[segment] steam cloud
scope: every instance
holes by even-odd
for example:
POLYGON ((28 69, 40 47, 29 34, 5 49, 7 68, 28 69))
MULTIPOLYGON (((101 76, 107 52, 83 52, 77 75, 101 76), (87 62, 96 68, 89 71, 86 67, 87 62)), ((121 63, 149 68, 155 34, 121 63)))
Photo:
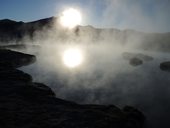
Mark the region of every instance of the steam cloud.
POLYGON ((168 32, 170 28, 169 26, 170 18, 169 14, 170 10, 169 5, 170 5, 170 1, 168 0, 141 0, 143 1, 137 0, 103 0, 105 1, 99 0, 93 0, 90 5, 91 10, 95 7, 96 3, 103 7, 102 9, 105 10, 100 13, 100 22, 94 20, 94 24, 98 27, 104 26, 105 28, 106 24, 108 28, 113 27, 121 29, 133 29, 142 31, 147 32, 168 32), (102 3, 102 5, 101 5, 98 3, 102 3))
MULTIPOLYGON (((119 106, 130 105, 135 106, 143 111, 146 115, 149 121, 154 122, 151 126, 158 127, 164 125, 166 126, 168 122, 168 117, 165 117, 169 111, 170 103, 168 98, 170 89, 168 86, 170 82, 169 74, 162 72, 159 68, 159 63, 169 58, 169 56, 164 53, 159 53, 142 51, 135 49, 133 45, 135 41, 130 44, 123 45, 115 39, 107 38, 110 36, 112 37, 107 31, 100 34, 101 41, 94 37, 95 32, 87 27, 86 29, 82 29, 78 36, 73 31, 69 32, 69 31, 61 33, 55 30, 44 32, 38 32, 34 38, 33 44, 37 44, 40 46, 38 51, 28 48, 28 53, 36 54, 37 58, 37 62, 30 66, 22 68, 23 70, 29 73, 33 76, 34 80, 38 82, 42 82, 48 85, 53 89, 56 94, 56 96, 65 99, 78 102, 78 103, 107 104, 114 104, 119 106), (73 69, 69 69, 63 65, 62 60, 62 52, 68 47, 78 47, 83 50, 85 56, 85 61, 79 68, 73 69), (144 63, 142 66, 136 67, 132 67, 127 61, 122 58, 122 54, 124 51, 137 52, 141 52, 145 54, 153 56, 155 59, 151 62, 144 63), (159 119, 164 116, 163 120, 159 119), (156 120, 156 124, 154 120, 156 120)), ((136 37, 138 39, 134 39, 139 43, 141 38, 136 37)))
MULTIPOLYGON (((168 60, 169 55, 165 53, 160 53, 149 51, 145 51, 136 49, 142 47, 141 43, 144 42, 143 36, 130 34, 128 37, 120 37, 120 31, 116 29, 112 30, 98 30, 98 34, 96 34, 96 30, 92 27, 88 26, 86 27, 82 27, 78 30, 71 30, 73 31, 64 30, 54 21, 54 27, 50 30, 44 29, 44 31, 37 31, 31 42, 29 38, 26 37, 22 42, 29 44, 35 44, 39 47, 28 47, 25 52, 37 55, 37 62, 31 66, 20 68, 30 74, 31 74, 36 82, 42 82, 50 86, 56 94, 56 96, 65 99, 78 102, 78 103, 107 104, 114 104, 121 107, 125 105, 132 105, 142 110, 149 121, 149 127, 166 127, 168 124, 168 117, 170 113, 170 102, 168 97, 170 97, 170 86, 169 88, 170 81, 169 74, 160 70, 158 66, 160 62, 168 60), (78 47, 84 51, 85 62, 79 67, 75 69, 69 69, 64 66, 62 62, 62 52, 68 47, 78 47), (141 52, 154 57, 154 60, 137 67, 132 67, 127 61, 122 58, 122 53, 126 51, 135 52, 141 52)), ((165 23, 167 21, 160 7, 156 12, 160 13, 156 18, 157 22, 153 25, 150 17, 143 14, 143 10, 139 6, 139 1, 135 2, 135 6, 131 7, 127 6, 128 3, 122 0, 106 0, 106 4, 107 8, 103 14, 103 23, 108 24, 115 23, 115 26, 122 29, 129 27, 130 28, 137 28, 146 31, 156 31, 154 26, 159 26, 160 22, 159 23, 160 17, 165 23), (114 19, 119 19, 119 14, 122 14, 126 20, 117 24, 118 21, 114 19)), ((127 31, 129 34, 131 31, 127 31)))

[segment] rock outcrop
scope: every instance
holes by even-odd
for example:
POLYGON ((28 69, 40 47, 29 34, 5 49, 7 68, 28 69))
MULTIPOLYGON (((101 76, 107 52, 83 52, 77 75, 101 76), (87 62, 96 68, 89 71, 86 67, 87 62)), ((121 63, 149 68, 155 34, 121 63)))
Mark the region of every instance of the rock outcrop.
POLYGON ((133 66, 137 66, 143 64, 143 61, 141 59, 137 58, 131 58, 129 62, 129 64, 133 66))
POLYGON ((135 53, 126 52, 122 53, 123 58, 126 60, 128 60, 130 65, 134 66, 138 66, 142 64, 144 63, 142 62, 152 61, 153 59, 153 57, 146 55, 145 55, 141 53, 135 53))
POLYGON ((23 66, 29 65, 30 63, 34 63, 36 61, 36 57, 32 55, 22 53, 18 52, 13 52, 9 50, 1 49, 0 50, 0 68, 17 68, 23 66))
POLYGON ((136 53, 124 52, 122 55, 124 59, 129 60, 135 58, 141 59, 143 61, 152 61, 153 59, 153 57, 140 53, 136 53))
POLYGON ((164 71, 170 72, 170 61, 166 61, 168 62, 162 62, 160 65, 160 69, 164 71))
POLYGON ((143 114, 135 108, 127 106, 122 110, 117 107, 113 105, 80 105, 73 102, 63 100, 55 97, 55 95, 51 89, 47 86, 43 84, 39 83, 34 83, 30 75, 16 69, 14 69, 20 66, 29 64, 35 61, 35 56, 16 52, 8 50, 0 50, 0 62, 2 62, 0 65, 0 115, 0 127, 3 128, 142 128, 145 118, 143 114))

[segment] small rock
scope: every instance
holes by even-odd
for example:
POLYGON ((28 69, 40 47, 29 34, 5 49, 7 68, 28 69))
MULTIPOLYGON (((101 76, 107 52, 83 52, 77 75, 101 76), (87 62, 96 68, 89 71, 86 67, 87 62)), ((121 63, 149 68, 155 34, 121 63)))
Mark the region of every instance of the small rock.
POLYGON ((142 60, 143 61, 149 61, 153 60, 153 57, 146 55, 145 55, 141 53, 136 53, 124 52, 122 55, 124 59, 129 60, 133 58, 138 58, 142 60))
POLYGON ((168 62, 163 62, 160 64, 160 68, 161 70, 170 72, 170 61, 166 61, 168 62))
POLYGON ((131 64, 129 65, 136 66, 143 64, 143 61, 141 59, 137 58, 133 58, 131 59, 130 59, 129 63, 131 64))

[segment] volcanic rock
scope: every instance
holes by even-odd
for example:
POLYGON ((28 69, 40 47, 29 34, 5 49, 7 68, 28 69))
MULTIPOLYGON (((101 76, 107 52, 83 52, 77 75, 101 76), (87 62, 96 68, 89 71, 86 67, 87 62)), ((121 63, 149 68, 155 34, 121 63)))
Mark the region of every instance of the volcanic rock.
POLYGON ((136 66, 143 64, 143 61, 141 59, 137 58, 133 58, 131 59, 130 59, 129 63, 131 64, 129 65, 136 66))
POLYGON ((163 62, 160 64, 160 68, 161 70, 170 72, 170 61, 166 61, 168 62, 163 62))
POLYGON ((34 55, 31 55, 18 52, 16 52, 12 51, 14 52, 10 51, 12 50, 0 49, 0 67, 1 69, 8 68, 19 68, 17 67, 28 65, 35 62, 36 58, 34 55))
POLYGON ((129 60, 134 59, 132 58, 137 58, 142 60, 143 61, 149 61, 153 60, 153 57, 146 55, 145 55, 141 53, 136 53, 124 52, 122 55, 124 59, 129 60))

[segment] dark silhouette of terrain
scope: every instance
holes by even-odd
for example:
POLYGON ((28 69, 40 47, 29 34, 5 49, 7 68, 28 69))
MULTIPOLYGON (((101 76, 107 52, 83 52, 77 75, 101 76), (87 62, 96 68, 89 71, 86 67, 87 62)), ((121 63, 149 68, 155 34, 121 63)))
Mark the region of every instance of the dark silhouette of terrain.
MULTIPOLYGON (((170 32, 168 33, 146 33, 128 29, 126 30, 122 30, 111 28, 113 29, 95 28, 91 26, 77 26, 77 27, 74 32, 76 36, 81 36, 82 32, 84 37, 85 36, 91 36, 93 43, 101 41, 99 42, 105 41, 113 43, 117 43, 123 45, 133 45, 137 47, 145 50, 149 50, 170 51, 170 32)), ((36 32, 39 31, 45 30, 49 30, 53 28, 54 22, 56 23, 57 19, 56 17, 52 17, 48 18, 26 23, 21 21, 19 22, 13 21, 8 19, 0 20, 0 42, 5 44, 12 41, 13 42, 20 42, 26 36, 33 40, 33 36, 34 37, 36 32)), ((56 27, 57 31, 61 31, 61 30, 56 27)))
POLYGON ((31 76, 15 68, 33 63, 36 59, 34 55, 30 55, 12 51, 10 50, 5 50, 1 49, 0 52, 0 114, 0 127, 5 128, 67 128, 142 128, 145 118, 143 114, 135 108, 128 106, 124 107, 122 110, 113 105, 83 105, 77 104, 73 102, 63 100, 55 97, 55 95, 51 89, 47 86, 41 83, 37 83, 33 82, 31 76))
POLYGON ((17 41, 15 42, 21 41, 24 37, 25 36, 29 36, 30 39, 33 38, 35 30, 36 31, 41 30, 45 27, 46 27, 50 28, 51 26, 50 25, 52 24, 53 18, 46 18, 48 19, 43 19, 36 21, 26 23, 22 22, 23 21, 18 22, 11 20, 8 19, 0 20, 0 42, 2 42, 6 43, 12 41, 17 41))

